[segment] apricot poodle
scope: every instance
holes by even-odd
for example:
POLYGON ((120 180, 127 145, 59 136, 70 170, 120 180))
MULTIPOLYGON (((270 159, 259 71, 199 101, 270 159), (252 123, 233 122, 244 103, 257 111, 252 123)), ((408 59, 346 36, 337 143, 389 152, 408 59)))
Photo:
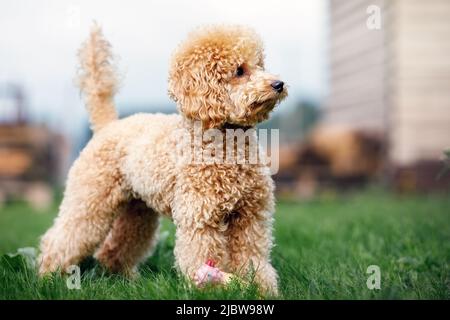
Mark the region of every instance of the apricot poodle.
MULTIPOLYGON (((237 26, 213 26, 196 30, 178 47, 173 56, 169 73, 169 95, 176 103, 180 114, 137 114, 119 120, 113 101, 117 83, 109 44, 103 37, 100 28, 95 25, 90 36, 79 52, 80 62, 79 85, 85 97, 94 135, 72 166, 68 175, 64 197, 54 224, 41 239, 40 274, 66 269, 91 255, 112 272, 134 275, 138 264, 148 257, 157 242, 160 215, 170 216, 176 226, 175 258, 178 269, 189 278, 193 278, 196 270, 209 259, 213 259, 220 269, 241 276, 252 272, 261 288, 277 294, 277 274, 270 262, 274 207, 274 185, 266 164, 210 163, 177 162, 175 154, 179 150, 192 150, 192 140, 179 138, 175 133, 181 129, 193 134, 196 123, 200 122, 202 131, 213 128, 223 132, 228 129, 250 130, 259 122, 268 118, 270 111, 288 94, 281 80, 264 71, 264 56, 261 40, 252 30, 237 26)), ((209 140, 200 142, 193 152, 200 153, 210 144, 209 140)), ((234 145, 235 151, 239 152, 251 142, 246 140, 245 146, 234 145)), ((256 134, 250 134, 250 140, 256 141, 256 134)))

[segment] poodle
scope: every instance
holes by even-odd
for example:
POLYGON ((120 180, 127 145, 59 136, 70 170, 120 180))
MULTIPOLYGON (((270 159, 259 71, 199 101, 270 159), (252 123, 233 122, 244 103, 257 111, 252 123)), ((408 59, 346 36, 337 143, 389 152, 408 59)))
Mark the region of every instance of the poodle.
MULTIPOLYGON (((157 242, 160 215, 170 217, 177 228, 174 253, 177 269, 188 278, 193 280, 196 270, 209 259, 214 260, 220 269, 241 277, 252 272, 255 282, 266 292, 277 294, 277 274, 270 261, 270 254, 273 243, 274 185, 267 164, 231 163, 194 163, 176 161, 178 150, 192 150, 192 140, 180 138, 176 133, 181 129, 192 135, 198 123, 203 133, 207 129, 249 131, 258 123, 268 118, 270 112, 288 94, 284 83, 264 70, 264 56, 262 42, 253 30, 240 26, 208 26, 193 31, 185 42, 179 45, 172 57, 169 73, 168 94, 176 103, 179 114, 137 114, 119 120, 113 100, 118 84, 110 47, 98 26, 94 26, 89 38, 80 50, 79 86, 84 96, 94 134, 69 171, 63 199, 53 225, 42 237, 40 246, 39 271, 42 275, 78 264, 85 258, 92 255, 110 271, 132 276, 136 274, 138 264, 148 257, 157 242)), ((228 140, 237 153, 244 151, 251 141, 258 142, 254 129, 243 146, 228 140)), ((207 139, 197 144, 192 154, 204 152, 211 142, 207 139)))

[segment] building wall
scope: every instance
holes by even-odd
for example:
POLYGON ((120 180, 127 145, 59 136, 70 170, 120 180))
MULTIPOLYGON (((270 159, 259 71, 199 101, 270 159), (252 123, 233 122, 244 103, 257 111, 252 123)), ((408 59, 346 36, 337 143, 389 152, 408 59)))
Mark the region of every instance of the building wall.
POLYGON ((324 124, 343 124, 356 128, 379 130, 388 137, 388 155, 394 165, 408 165, 421 160, 431 159, 438 160, 442 154, 442 150, 450 147, 450 0, 388 0, 384 1, 362 0, 330 0, 329 5, 330 34, 329 55, 330 78, 329 83, 329 94, 324 107, 324 124), (378 5, 381 9, 381 30, 369 30, 365 24, 369 15, 366 10, 369 5, 378 5))
POLYGON ((366 11, 368 6, 376 5, 381 8, 382 16, 387 7, 385 1, 377 0, 352 0, 348 1, 330 0, 329 7, 330 35, 329 50, 329 75, 330 91, 325 104, 325 115, 324 122, 332 124, 337 123, 351 125, 352 127, 384 130, 385 124, 385 58, 385 28, 383 28, 384 20, 380 30, 370 30, 366 24, 369 15, 366 11))
POLYGON ((395 15, 390 24, 389 34, 391 38, 389 52, 391 62, 389 69, 389 107, 391 108, 389 125, 390 129, 390 157, 394 163, 402 165, 410 164, 422 159, 439 159, 442 154, 442 150, 450 147, 450 0, 395 0, 392 5, 395 15))

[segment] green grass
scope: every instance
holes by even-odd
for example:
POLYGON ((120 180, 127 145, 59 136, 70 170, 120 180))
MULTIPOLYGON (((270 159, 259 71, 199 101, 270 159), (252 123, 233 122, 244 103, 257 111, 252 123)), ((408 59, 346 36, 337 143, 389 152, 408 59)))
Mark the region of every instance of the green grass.
MULTIPOLYGON (((273 253, 273 262, 280 275, 281 299, 450 299, 450 197, 446 195, 416 196, 397 196, 378 191, 368 191, 362 193, 325 197, 305 202, 278 202, 276 217, 276 246, 273 253), (367 277, 366 270, 369 265, 378 265, 381 270, 381 290, 369 290, 366 285, 367 277)), ((43 279, 37 278, 33 269, 26 266, 25 260, 20 257, 8 257, 5 253, 16 252, 18 248, 37 246, 39 236, 49 227, 56 212, 56 207, 48 212, 37 213, 24 204, 16 203, 0 209, 0 253, 3 257, 0 263, 0 299, 260 299, 255 286, 241 287, 237 284, 227 288, 209 288, 202 290, 194 288, 176 273, 173 267, 174 226, 168 221, 164 221, 162 239, 155 253, 141 268, 141 277, 131 281, 118 276, 104 275, 98 266, 87 268, 82 277, 81 290, 68 290, 66 284, 66 278, 59 276, 43 279)))

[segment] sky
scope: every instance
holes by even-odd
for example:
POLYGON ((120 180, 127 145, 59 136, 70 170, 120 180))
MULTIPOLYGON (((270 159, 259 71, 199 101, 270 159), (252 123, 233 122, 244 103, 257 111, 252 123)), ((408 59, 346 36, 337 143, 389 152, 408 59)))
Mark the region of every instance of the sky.
POLYGON ((266 69, 280 76, 289 86, 290 95, 283 105, 290 106, 302 99, 314 99, 320 101, 326 94, 326 0, 286 0, 282 1, 250 0, 139 1, 135 0, 121 1, 100 1, 0 0, 0 86, 7 82, 19 83, 24 86, 27 96, 28 113, 34 121, 46 124, 53 128, 70 133, 76 132, 87 122, 87 115, 78 91, 74 85, 77 61, 76 53, 81 43, 88 35, 90 26, 95 19, 102 27, 105 35, 112 44, 123 83, 116 99, 120 113, 128 113, 137 109, 143 111, 173 105, 167 95, 167 83, 168 65, 172 51, 185 37, 190 30, 205 24, 228 23, 247 25, 254 28, 262 37, 266 50, 266 69))

